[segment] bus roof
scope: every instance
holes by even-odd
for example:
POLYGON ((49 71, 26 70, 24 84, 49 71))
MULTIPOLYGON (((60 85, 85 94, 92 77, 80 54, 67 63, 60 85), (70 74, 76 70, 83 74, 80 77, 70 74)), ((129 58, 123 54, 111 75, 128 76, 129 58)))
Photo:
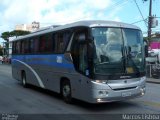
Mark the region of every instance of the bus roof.
POLYGON ((14 41, 30 37, 41 35, 47 33, 54 32, 52 31, 57 31, 70 28, 77 27, 81 27, 79 26, 86 27, 116 27, 127 28, 136 29, 140 30, 140 28, 134 25, 129 24, 120 22, 111 21, 95 20, 87 20, 85 21, 80 21, 76 22, 63 25, 57 26, 55 28, 54 24, 53 27, 51 26, 46 29, 42 30, 44 29, 41 30, 41 29, 32 33, 31 33, 27 35, 22 36, 15 39, 14 41))

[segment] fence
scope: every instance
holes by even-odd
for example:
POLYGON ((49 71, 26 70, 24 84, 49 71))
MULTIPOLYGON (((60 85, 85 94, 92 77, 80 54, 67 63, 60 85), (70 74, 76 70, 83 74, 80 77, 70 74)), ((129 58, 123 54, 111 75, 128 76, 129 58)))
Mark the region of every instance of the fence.
POLYGON ((148 77, 152 78, 150 77, 158 79, 160 78, 160 64, 156 63, 155 64, 151 64, 147 63, 146 68, 146 73, 147 77, 148 77))

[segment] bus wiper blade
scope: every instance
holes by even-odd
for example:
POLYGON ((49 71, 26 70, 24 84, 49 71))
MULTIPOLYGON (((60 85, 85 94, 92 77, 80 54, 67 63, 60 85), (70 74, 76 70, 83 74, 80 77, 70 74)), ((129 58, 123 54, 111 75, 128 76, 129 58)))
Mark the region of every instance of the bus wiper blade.
POLYGON ((108 62, 104 62, 95 64, 97 66, 98 65, 102 65, 110 63, 108 62))

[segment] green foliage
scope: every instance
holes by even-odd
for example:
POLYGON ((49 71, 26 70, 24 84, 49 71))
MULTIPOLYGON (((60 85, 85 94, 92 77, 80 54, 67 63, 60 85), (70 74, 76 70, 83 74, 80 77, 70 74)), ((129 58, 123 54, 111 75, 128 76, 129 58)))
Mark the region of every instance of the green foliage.
POLYGON ((8 40, 10 36, 10 32, 8 30, 7 32, 3 32, 1 36, 1 38, 2 38, 7 41, 8 41, 8 40))
POLYGON ((0 56, 4 55, 3 54, 3 49, 0 44, 0 56))
POLYGON ((143 37, 144 40, 148 41, 148 37, 143 37))
POLYGON ((160 33, 155 33, 156 37, 160 37, 160 33))
POLYGON ((4 32, 2 33, 1 38, 2 38, 7 41, 9 40, 9 37, 18 36, 20 36, 25 35, 31 33, 29 31, 16 30, 9 32, 10 31, 4 32))
POLYGON ((11 30, 10 35, 11 37, 15 36, 19 36, 29 34, 31 32, 28 31, 16 30, 12 31, 11 30))

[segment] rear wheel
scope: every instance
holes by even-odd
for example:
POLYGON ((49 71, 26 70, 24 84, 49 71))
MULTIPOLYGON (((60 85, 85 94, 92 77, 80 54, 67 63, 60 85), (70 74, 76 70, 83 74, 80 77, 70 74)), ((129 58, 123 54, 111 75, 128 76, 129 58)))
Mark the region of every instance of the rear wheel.
POLYGON ((22 83, 23 87, 27 87, 26 76, 25 72, 22 72, 22 83))
POLYGON ((71 89, 71 86, 69 81, 68 80, 64 80, 61 85, 61 93, 63 98, 66 103, 72 103, 71 89))

